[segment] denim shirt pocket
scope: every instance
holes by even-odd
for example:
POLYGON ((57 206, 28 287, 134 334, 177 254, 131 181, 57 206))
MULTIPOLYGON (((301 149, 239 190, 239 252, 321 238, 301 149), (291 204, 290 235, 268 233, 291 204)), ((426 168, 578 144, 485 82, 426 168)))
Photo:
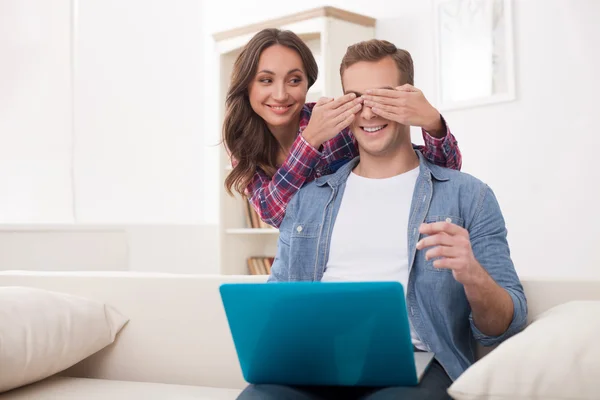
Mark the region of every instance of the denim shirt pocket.
POLYGON ((318 251, 318 239, 321 228, 321 224, 317 223, 307 223, 295 221, 292 226, 290 234, 290 255, 289 259, 291 271, 290 276, 290 281, 299 281, 312 280, 318 251))
MULTIPOLYGON (((432 215, 425 218, 425 223, 430 223, 441 222, 446 221, 457 225, 464 228, 464 220, 460 217, 455 216, 451 215, 432 215)), ((450 273, 453 271, 451 269, 443 268, 436 268, 432 263, 439 258, 434 258, 429 260, 425 260, 425 253, 435 247, 430 247, 421 251, 420 257, 423 257, 423 260, 426 270, 433 271, 439 273, 450 273)))
POLYGON ((315 238, 318 236, 320 229, 320 224, 316 223, 310 223, 294 222, 293 227, 291 234, 291 238, 315 238))

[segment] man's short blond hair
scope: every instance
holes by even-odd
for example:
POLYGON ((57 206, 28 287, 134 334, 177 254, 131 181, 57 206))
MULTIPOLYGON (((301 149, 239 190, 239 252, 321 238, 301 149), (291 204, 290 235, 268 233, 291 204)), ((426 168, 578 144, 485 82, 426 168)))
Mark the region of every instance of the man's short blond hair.
POLYGON ((407 84, 414 85, 414 70, 412 57, 408 51, 402 49, 398 49, 395 45, 385 40, 371 39, 371 40, 360 42, 353 45, 349 46, 342 60, 340 67, 340 75, 341 77, 346 69, 356 63, 363 61, 376 62, 388 56, 394 60, 401 74, 401 82, 398 84, 407 84))

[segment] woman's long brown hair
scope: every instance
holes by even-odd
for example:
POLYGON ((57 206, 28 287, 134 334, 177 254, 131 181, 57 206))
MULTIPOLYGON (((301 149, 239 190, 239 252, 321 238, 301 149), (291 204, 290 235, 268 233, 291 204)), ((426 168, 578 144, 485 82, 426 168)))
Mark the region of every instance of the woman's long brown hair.
POLYGON ((234 63, 230 87, 227 94, 225 115, 223 129, 223 139, 228 150, 237 163, 225 180, 225 187, 228 193, 232 196, 232 188, 243 195, 257 169, 261 168, 268 176, 273 176, 277 169, 277 156, 279 149, 279 144, 268 128, 264 120, 254 112, 251 106, 248 94, 248 88, 256 74, 261 53, 268 47, 279 44, 295 50, 301 56, 308 82, 309 89, 317 79, 318 69, 314 56, 306 44, 294 32, 275 29, 264 29, 255 35, 244 47, 234 63))

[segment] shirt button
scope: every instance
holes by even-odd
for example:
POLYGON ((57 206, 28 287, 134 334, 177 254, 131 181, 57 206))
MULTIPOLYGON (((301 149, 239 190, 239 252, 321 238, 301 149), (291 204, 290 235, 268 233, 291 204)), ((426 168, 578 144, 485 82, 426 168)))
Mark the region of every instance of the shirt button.
POLYGON ((446 218, 445 222, 446 221, 448 223, 452 223, 452 219, 450 218, 446 218))
POLYGON ((299 226, 296 228, 297 232, 301 232, 303 229, 303 227, 301 226, 299 226))

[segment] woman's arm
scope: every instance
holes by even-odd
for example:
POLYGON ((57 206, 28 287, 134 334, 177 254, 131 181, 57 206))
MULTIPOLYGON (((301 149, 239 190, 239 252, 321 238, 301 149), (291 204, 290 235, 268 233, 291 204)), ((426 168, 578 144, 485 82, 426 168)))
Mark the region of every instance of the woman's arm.
POLYGON ((265 222, 275 227, 279 227, 285 215, 288 203, 305 182, 309 182, 317 177, 317 167, 322 170, 322 174, 328 174, 334 172, 329 166, 336 165, 342 159, 350 160, 358 155, 355 139, 347 128, 332 139, 323 144, 321 148, 322 152, 318 151, 307 142, 301 134, 297 138, 286 161, 277 171, 271 179, 261 169, 256 172, 246 192, 251 203, 261 219, 265 222), (327 166, 320 165, 327 162, 327 166))
POLYGON ((302 186, 308 180, 314 177, 316 168, 321 159, 321 153, 309 144, 302 135, 298 135, 286 160, 271 178, 260 169, 255 172, 253 179, 246 191, 249 200, 261 219, 268 224, 278 228, 283 219, 287 205, 293 196, 302 186))
MULTIPOLYGON (((287 205, 293 196, 302 186, 306 182, 315 178, 317 166, 323 161, 330 164, 342 158, 354 157, 357 153, 353 137, 346 128, 351 120, 350 116, 354 115, 361 106, 362 99, 356 100, 354 94, 348 94, 334 100, 322 98, 319 103, 306 103, 306 111, 301 118, 298 136, 295 141, 286 160, 271 178, 260 169, 255 172, 253 179, 246 191, 246 195, 263 222, 278 228, 283 219, 287 205)), ((324 173, 330 173, 329 168, 325 168, 324 173)))
POLYGON ((450 130, 442 116, 441 121, 443 125, 443 137, 435 137, 424 129, 422 131, 424 142, 425 145, 412 145, 416 150, 421 151, 424 157, 429 161, 437 165, 451 169, 460 170, 462 166, 462 156, 456 139, 450 130))

